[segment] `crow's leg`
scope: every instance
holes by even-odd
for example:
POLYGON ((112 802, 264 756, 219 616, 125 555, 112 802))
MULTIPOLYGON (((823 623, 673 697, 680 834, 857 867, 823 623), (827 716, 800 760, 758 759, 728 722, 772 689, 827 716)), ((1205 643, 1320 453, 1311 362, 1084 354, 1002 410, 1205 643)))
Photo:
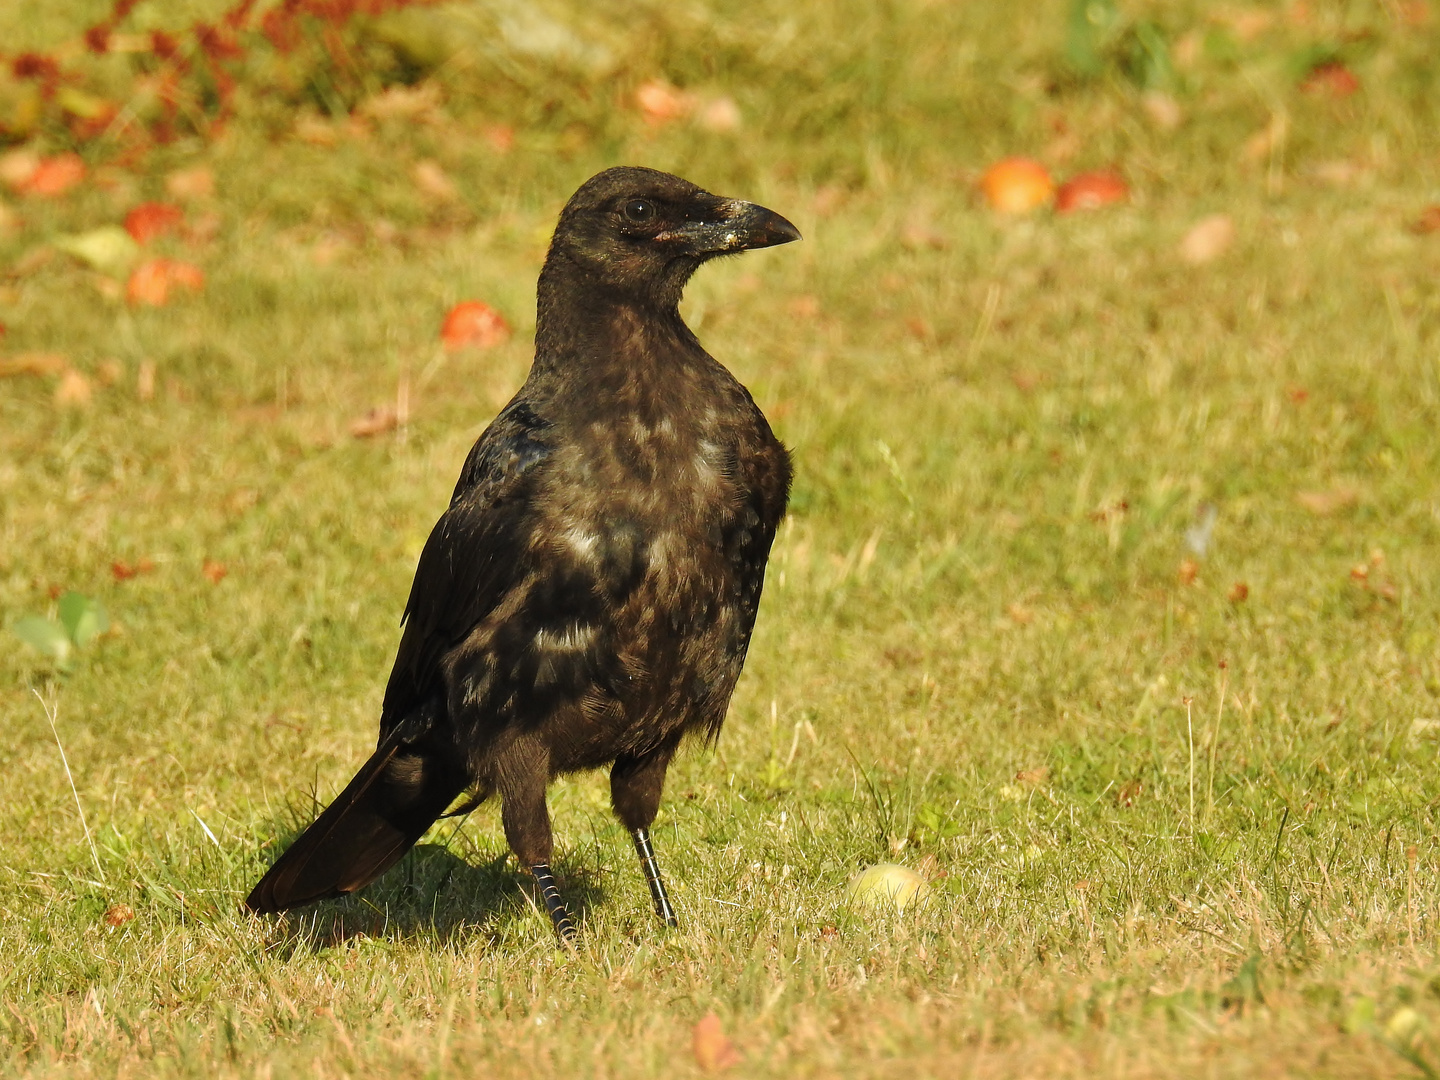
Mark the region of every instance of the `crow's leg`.
POLYGON ((618 817, 631 831, 637 853, 650 890, 657 915, 667 926, 676 927, 678 922, 657 865, 648 829, 657 814, 666 770, 678 743, 672 740, 649 754, 636 757, 624 756, 617 758, 611 772, 612 805, 618 817))
POLYGON ((497 756, 495 767, 496 786, 502 797, 502 821, 508 843, 522 863, 529 868, 534 877, 556 933, 562 941, 570 942, 576 936, 576 928, 561 897, 550 867, 553 850, 553 841, 546 797, 549 775, 549 760, 545 748, 534 741, 522 738, 516 740, 497 756))

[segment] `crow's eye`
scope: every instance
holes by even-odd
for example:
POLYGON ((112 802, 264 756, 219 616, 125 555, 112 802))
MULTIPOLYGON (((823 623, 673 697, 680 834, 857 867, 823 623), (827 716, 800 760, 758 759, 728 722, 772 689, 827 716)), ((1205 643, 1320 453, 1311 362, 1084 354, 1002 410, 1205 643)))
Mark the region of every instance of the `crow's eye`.
POLYGON ((655 217, 656 207, 652 202, 642 199, 633 199, 624 204, 623 211, 627 219, 636 223, 645 223, 650 221, 655 217))

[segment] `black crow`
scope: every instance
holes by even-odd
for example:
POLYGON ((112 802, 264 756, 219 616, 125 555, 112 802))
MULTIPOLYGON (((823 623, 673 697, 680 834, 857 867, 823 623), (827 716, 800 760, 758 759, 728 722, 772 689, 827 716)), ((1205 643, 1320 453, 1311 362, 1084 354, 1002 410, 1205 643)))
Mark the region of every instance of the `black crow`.
POLYGON ((556 775, 609 765, 613 811, 631 831, 660 919, 676 924, 649 838, 669 762, 686 733, 717 736, 748 649, 772 541, 786 508, 792 472, 788 454, 745 388, 703 349, 677 312, 684 285, 709 258, 798 240, 795 226, 764 207, 711 194, 680 178, 644 168, 612 168, 583 183, 562 211, 539 281, 535 360, 524 385, 468 454, 452 498, 423 549, 404 616, 404 631, 383 701, 378 749, 339 796, 275 863, 245 901, 255 913, 275 912, 359 890, 390 867, 468 790, 472 805, 498 793, 508 845, 533 874, 559 936, 575 932, 550 870, 553 844, 545 791, 556 775))

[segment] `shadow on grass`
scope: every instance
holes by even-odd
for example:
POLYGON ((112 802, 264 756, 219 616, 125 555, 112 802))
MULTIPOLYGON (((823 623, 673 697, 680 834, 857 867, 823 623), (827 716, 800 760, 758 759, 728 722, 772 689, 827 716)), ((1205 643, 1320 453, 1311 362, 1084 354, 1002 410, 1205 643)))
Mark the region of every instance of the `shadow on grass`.
MULTIPOLYGON (((493 946, 505 939, 551 933, 529 872, 520 870, 507 851, 474 865, 443 843, 421 843, 376 882, 352 896, 288 912, 275 920, 270 947, 281 953, 319 952, 362 938, 389 940, 427 938, 441 945, 467 943, 488 939, 493 946)), ((595 871, 572 865, 563 856, 555 866, 559 886, 582 933, 590 910, 605 899, 595 871)))

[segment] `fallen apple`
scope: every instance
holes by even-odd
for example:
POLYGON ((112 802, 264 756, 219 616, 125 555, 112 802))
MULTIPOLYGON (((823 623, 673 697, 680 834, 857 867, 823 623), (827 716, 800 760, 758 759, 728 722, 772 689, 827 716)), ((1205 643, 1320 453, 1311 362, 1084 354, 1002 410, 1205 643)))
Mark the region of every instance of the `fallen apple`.
POLYGON ((1048 203, 1054 194, 1055 185, 1048 171, 1036 161, 1022 157, 1015 157, 1002 160, 991 166, 981 178, 980 187, 992 209, 1009 214, 1028 213, 1048 203))
POLYGON ((902 913, 911 902, 923 896, 928 887, 924 878, 913 870, 900 864, 882 863, 868 867, 852 879, 848 887, 849 900, 853 906, 868 908, 889 908, 902 913))
POLYGON ((1095 209, 1110 204, 1126 201, 1129 196, 1129 187, 1121 177, 1110 171, 1085 172, 1071 178, 1058 188, 1055 199, 1056 211, 1063 213, 1079 210, 1095 209))

